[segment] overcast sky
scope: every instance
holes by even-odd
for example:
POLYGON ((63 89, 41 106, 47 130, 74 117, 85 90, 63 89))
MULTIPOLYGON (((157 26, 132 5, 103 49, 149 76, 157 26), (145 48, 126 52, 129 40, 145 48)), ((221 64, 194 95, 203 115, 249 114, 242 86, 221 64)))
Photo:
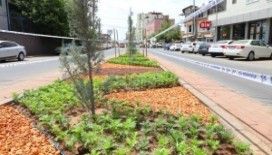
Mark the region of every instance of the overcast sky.
MULTIPOLYGON (((136 25, 136 17, 138 13, 146 13, 151 11, 162 12, 163 14, 170 15, 170 18, 174 18, 177 21, 181 19, 178 15, 181 13, 183 8, 189 5, 193 4, 193 0, 99 0, 99 9, 98 16, 101 18, 102 22, 102 28, 104 33, 106 33, 108 29, 112 29, 114 28, 118 30, 119 34, 119 40, 121 40, 125 39, 125 34, 127 30, 127 20, 130 8, 131 8, 134 14, 134 25, 136 25)), ((208 3, 208 0, 196 0, 196 6, 200 6, 204 3, 208 3)))

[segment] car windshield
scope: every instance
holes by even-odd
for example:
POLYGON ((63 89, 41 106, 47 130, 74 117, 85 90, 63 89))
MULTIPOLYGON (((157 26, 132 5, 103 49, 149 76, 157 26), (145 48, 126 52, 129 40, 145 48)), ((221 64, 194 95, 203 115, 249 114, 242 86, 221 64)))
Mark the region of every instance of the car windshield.
POLYGON ((248 40, 236 40, 238 41, 234 41, 230 44, 246 44, 250 41, 248 40))

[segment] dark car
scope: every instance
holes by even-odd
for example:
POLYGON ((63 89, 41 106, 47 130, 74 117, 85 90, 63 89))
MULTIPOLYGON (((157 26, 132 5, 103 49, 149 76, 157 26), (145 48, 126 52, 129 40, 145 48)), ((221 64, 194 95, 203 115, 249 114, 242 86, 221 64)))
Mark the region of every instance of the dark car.
POLYGON ((207 54, 209 54, 208 49, 209 51, 210 45, 210 44, 206 42, 204 42, 200 44, 198 49, 198 53, 203 55, 204 56, 207 54))
POLYGON ((170 43, 166 43, 164 46, 164 50, 170 50, 170 48, 172 44, 170 43))

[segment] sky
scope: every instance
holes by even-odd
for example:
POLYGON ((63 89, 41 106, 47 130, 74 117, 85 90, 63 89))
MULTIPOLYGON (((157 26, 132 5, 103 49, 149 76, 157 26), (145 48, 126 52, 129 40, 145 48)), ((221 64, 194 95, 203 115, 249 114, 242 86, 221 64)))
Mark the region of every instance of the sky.
MULTIPOLYGON (((178 14, 182 13, 182 9, 188 6, 193 4, 193 0, 99 0, 98 9, 99 9, 98 14, 98 15, 101 19, 102 23, 102 29, 104 33, 107 33, 107 30, 110 30, 114 28, 118 31, 119 35, 119 40, 124 40, 125 38, 125 34, 127 31, 127 20, 131 7, 131 9, 133 13, 133 21, 135 26, 136 24, 137 14, 142 13, 146 13, 152 11, 161 12, 166 15, 168 15, 176 20, 176 22, 181 20, 181 18, 178 14)), ((208 0, 195 0, 197 6, 200 6, 205 3, 207 4, 208 0)))

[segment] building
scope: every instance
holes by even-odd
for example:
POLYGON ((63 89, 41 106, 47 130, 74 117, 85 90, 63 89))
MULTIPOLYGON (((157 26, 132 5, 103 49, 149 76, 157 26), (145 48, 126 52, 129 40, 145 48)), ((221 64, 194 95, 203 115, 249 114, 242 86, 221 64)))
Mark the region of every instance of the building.
POLYGON ((7 30, 8 30, 8 24, 9 26, 8 21, 8 16, 7 1, 5 0, 0 0, 0 29, 7 30))
MULTIPOLYGON (((193 18, 189 20, 185 20, 184 24, 185 30, 185 31, 182 37, 183 39, 183 40, 187 41, 202 40, 202 41, 207 40, 213 40, 213 36, 212 29, 211 30, 212 25, 211 21, 208 20, 208 16, 209 12, 204 12, 194 18, 193 18)), ((199 10, 199 7, 191 5, 182 10, 182 14, 181 15, 185 17, 185 19, 195 11, 199 10)))
POLYGON ((161 18, 155 19, 149 23, 147 24, 146 29, 146 34, 147 38, 148 38, 155 34, 159 32, 161 28, 163 23, 168 20, 169 20, 172 26, 175 22, 175 20, 171 19, 169 19, 169 16, 164 16, 164 18, 161 18))
POLYGON ((155 27, 158 25, 159 21, 153 21, 156 19, 169 19, 169 16, 166 16, 164 15, 160 12, 151 12, 147 13, 141 13, 137 15, 137 20, 135 36, 136 34, 136 41, 139 42, 143 42, 145 34, 146 28, 148 27, 152 28, 150 27, 155 27), (153 22, 153 26, 151 26, 152 24, 148 26, 151 22, 153 22), (156 26, 154 26, 155 24, 156 26))
POLYGON ((263 40, 272 45, 272 0, 245 0, 241 1, 233 0, 226 0, 225 6, 226 10, 221 12, 210 14, 208 17, 209 20, 211 20, 215 28, 215 34, 218 34, 214 37, 218 40, 227 39, 231 39, 235 40, 240 39, 256 39, 263 40))

